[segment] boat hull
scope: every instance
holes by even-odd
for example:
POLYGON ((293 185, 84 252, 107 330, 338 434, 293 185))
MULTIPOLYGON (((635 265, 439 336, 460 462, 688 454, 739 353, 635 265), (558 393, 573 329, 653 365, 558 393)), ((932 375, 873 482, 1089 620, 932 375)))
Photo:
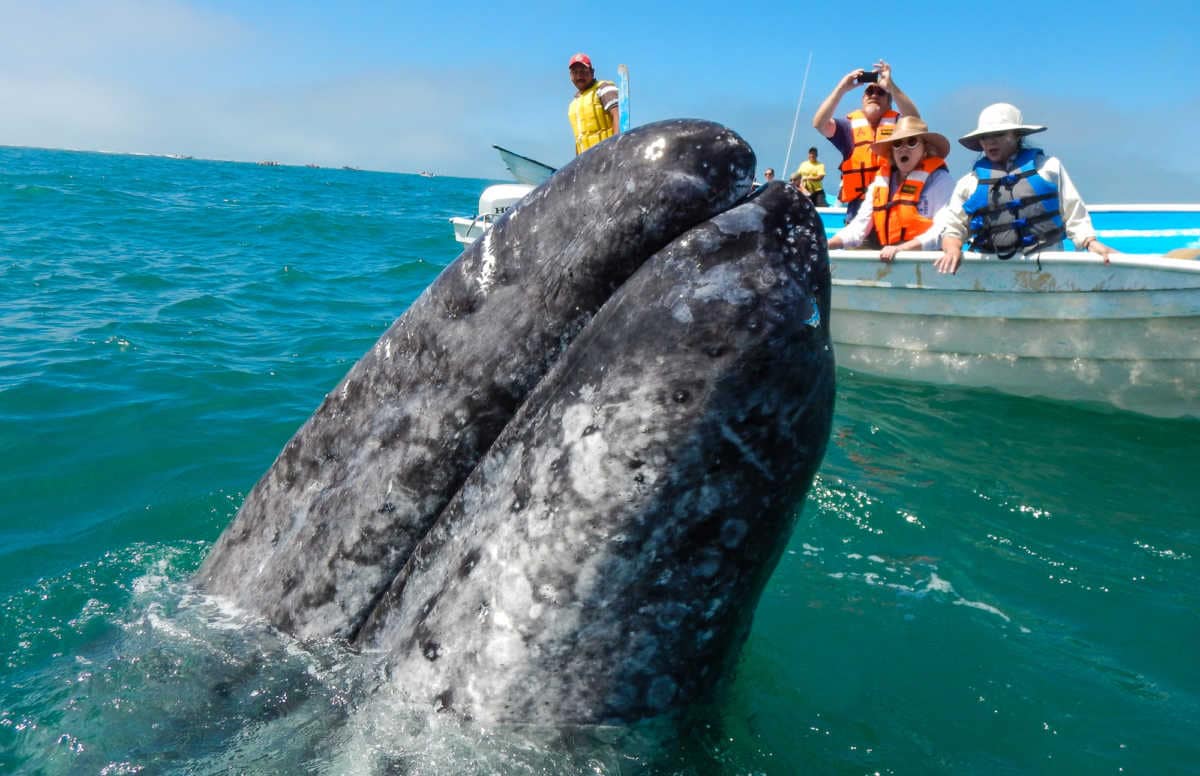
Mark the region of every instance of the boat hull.
POLYGON ((968 256, 956 276, 938 274, 930 264, 937 254, 907 254, 886 265, 875 252, 832 251, 833 295, 831 330, 840 366, 885 378, 993 389, 1019 395, 1104 404, 1162 417, 1200 417, 1200 263, 1181 260, 1123 256, 1106 265, 1099 258, 1077 253, 1043 254, 1040 261, 1006 261, 968 256))
POLYGON ((461 244, 469 245, 482 236, 490 225, 490 220, 486 221, 479 217, 470 218, 464 217, 451 217, 450 221, 453 227, 456 241, 461 244))

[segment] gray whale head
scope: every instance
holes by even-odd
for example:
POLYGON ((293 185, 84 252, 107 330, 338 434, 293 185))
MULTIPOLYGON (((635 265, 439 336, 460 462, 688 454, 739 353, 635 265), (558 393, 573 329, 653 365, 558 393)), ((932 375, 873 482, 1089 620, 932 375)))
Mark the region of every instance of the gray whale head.
POLYGON ((756 160, 734 132, 710 122, 680 120, 647 125, 598 145, 555 174, 445 270, 326 398, 255 487, 200 569, 197 582, 300 638, 336 637, 382 657, 392 681, 419 704, 493 722, 601 722, 657 715, 704 698, 729 674, 750 625, 755 604, 789 537, 794 516, 823 455, 832 416, 834 372, 829 333, 829 270, 823 230, 814 208, 789 186, 772 184, 747 197, 756 160))

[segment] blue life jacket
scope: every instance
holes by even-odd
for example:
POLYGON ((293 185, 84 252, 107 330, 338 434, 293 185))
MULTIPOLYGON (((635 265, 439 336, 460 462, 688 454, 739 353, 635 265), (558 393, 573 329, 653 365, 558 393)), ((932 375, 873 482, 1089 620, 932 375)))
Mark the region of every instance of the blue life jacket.
POLYGON ((1042 155, 1041 149, 1025 148, 1019 150, 1013 161, 1012 171, 993 167, 986 157, 975 163, 973 172, 978 181, 976 190, 962 206, 969 218, 970 247, 979 252, 995 254, 999 259, 1007 259, 1019 252, 1029 254, 1061 242, 1066 233, 1060 211, 1058 186, 1038 174, 1037 161, 1042 155))

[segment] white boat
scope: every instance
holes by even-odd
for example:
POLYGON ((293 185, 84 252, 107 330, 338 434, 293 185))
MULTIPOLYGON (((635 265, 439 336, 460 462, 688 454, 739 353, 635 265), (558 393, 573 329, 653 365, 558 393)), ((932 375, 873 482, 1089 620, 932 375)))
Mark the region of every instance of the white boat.
POLYGON ((489 185, 480 196, 476 215, 472 217, 455 216, 449 219, 453 227, 456 241, 465 245, 471 244, 489 228, 493 222, 536 187, 532 185, 521 183, 489 185))
MULTIPOLYGON (((941 275, 931 267, 939 253, 903 253, 890 265, 880 262, 876 251, 831 251, 832 293, 831 329, 840 366, 891 379, 988 388, 1012 394, 1105 404, 1145 414, 1167 417, 1200 417, 1200 262, 1173 257, 1194 257, 1200 247, 1200 204, 1099 204, 1088 207, 1099 238, 1121 252, 1107 264, 1093 254, 1077 252, 1043 253, 1039 259, 1001 261, 968 253, 956 276, 941 275)), ((840 225, 843 212, 840 208, 820 208, 829 235, 840 225)))
POLYGON ((456 241, 463 244, 472 244, 497 219, 527 194, 555 173, 555 168, 499 146, 493 146, 499 153, 506 167, 518 182, 492 185, 486 188, 480 197, 476 213, 473 217, 452 217, 450 221, 453 227, 456 241))
POLYGON ((831 251, 832 289, 831 330, 840 367, 892 379, 993 389, 1001 392, 1078 402, 1101 403, 1145 414, 1166 417, 1200 417, 1200 261, 1121 253, 1107 264, 1093 254, 1077 252, 1042 253, 1039 259, 1001 261, 968 253, 956 275, 941 275, 931 265, 938 252, 904 253, 890 263, 880 262, 877 252, 831 251))

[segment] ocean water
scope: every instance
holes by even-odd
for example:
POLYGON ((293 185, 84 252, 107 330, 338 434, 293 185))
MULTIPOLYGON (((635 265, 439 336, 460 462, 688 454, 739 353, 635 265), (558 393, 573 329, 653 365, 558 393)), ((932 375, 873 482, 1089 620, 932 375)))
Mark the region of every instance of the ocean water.
POLYGON ((679 719, 618 728, 477 730, 407 707, 334 643, 300 647, 191 590, 186 582, 257 479, 326 393, 457 252, 447 217, 471 213, 485 181, 0 147, 0 736, 0 773, 792 774, 797 773, 1200 773, 1200 424, 972 391, 882 381, 840 370, 835 425, 826 459, 757 612, 754 628, 728 693, 679 719))

